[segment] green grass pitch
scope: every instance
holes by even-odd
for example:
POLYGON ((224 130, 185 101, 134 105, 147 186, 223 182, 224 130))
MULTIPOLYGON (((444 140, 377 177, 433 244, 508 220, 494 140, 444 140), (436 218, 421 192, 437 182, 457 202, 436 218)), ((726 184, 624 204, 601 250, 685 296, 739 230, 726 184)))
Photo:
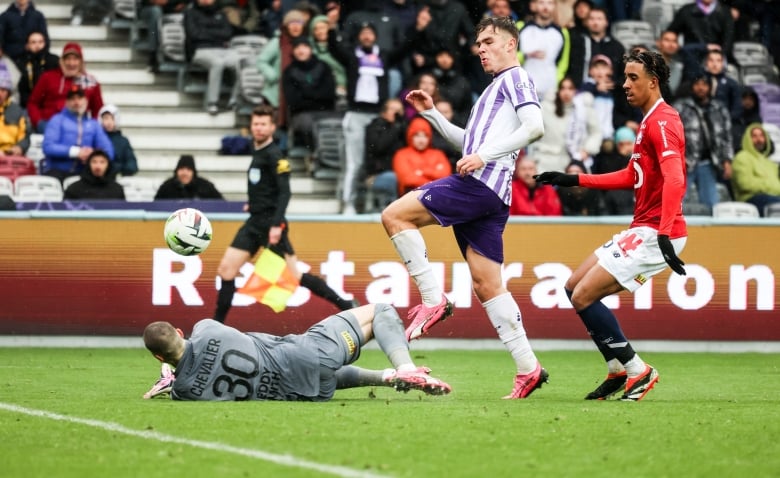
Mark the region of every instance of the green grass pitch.
MULTIPOLYGON (((539 357, 550 373, 550 382, 526 400, 506 401, 499 398, 511 390, 513 371, 510 357, 502 351, 415 351, 416 363, 434 368, 434 374, 453 385, 452 395, 431 398, 414 391, 404 395, 388 388, 344 390, 328 403, 254 402, 226 403, 182 403, 165 399, 143 400, 141 396, 155 380, 160 367, 144 349, 72 349, 0 348, 0 476, 5 477, 276 477, 352 476, 357 477, 746 477, 780 477, 780 356, 768 354, 688 354, 644 353, 643 358, 658 368, 661 381, 641 403, 583 401, 583 397, 601 381, 605 371, 596 352, 539 352, 539 357)), ((383 369, 387 362, 379 351, 365 351, 358 364, 383 369)))

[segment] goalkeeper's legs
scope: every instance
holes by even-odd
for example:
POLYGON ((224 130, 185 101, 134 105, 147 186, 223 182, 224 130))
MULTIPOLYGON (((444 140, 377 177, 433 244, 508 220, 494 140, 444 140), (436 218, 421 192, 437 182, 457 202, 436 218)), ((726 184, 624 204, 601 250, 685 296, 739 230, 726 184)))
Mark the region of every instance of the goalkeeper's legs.
POLYGON ((375 372, 371 374, 363 369, 357 369, 353 367, 343 367, 337 375, 340 387, 349 383, 359 383, 369 380, 381 380, 383 384, 393 386, 396 390, 407 392, 413 389, 420 390, 427 394, 438 395, 448 393, 451 389, 449 385, 442 381, 429 375, 430 370, 426 367, 417 367, 412 360, 409 350, 409 344, 406 339, 402 322, 395 308, 387 304, 370 304, 349 311, 357 318, 366 341, 374 337, 394 368, 375 372))

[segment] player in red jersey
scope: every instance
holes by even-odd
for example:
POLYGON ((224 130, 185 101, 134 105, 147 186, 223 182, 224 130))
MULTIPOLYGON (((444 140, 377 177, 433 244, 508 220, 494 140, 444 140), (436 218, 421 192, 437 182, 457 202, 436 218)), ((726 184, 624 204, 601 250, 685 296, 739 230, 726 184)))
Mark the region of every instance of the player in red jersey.
POLYGON ((684 247, 687 237, 685 220, 682 214, 682 203, 686 188, 685 143, 682 123, 677 112, 663 100, 662 89, 668 88, 669 69, 660 53, 646 51, 627 55, 624 59, 626 80, 623 85, 629 104, 642 110, 643 116, 629 165, 623 170, 599 175, 546 172, 535 177, 538 182, 566 187, 581 186, 599 189, 621 189, 633 187, 635 192, 635 210, 630 228, 617 234, 587 258, 567 281, 565 288, 572 304, 607 363, 608 373, 606 380, 584 398, 604 400, 623 390, 622 400, 635 401, 642 399, 658 380, 658 372, 638 356, 623 333, 615 316, 601 301, 604 297, 626 290, 633 292, 668 265, 678 274, 685 275, 684 263, 678 256, 684 247))

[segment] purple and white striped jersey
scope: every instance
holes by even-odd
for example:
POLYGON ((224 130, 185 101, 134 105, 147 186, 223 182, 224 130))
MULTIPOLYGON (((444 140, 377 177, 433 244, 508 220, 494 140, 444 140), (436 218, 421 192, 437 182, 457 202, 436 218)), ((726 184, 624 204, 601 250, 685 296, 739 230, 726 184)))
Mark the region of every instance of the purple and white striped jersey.
MULTIPOLYGON (((521 123, 516 112, 522 106, 533 104, 540 107, 539 101, 534 84, 526 71, 519 65, 506 70, 495 76, 492 82, 483 92, 473 107, 466 125, 462 151, 464 156, 478 152, 485 145, 510 135, 520 127, 521 123)), ((490 188, 508 205, 511 201, 511 183, 518 152, 524 145, 519 145, 515 150, 506 152, 504 156, 496 160, 487 162, 486 166, 473 172, 472 176, 490 188)))

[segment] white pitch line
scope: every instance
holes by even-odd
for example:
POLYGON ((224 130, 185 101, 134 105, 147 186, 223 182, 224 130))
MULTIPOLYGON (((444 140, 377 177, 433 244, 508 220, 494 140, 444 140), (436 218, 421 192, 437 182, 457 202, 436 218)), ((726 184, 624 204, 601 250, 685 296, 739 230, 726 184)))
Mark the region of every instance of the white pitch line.
POLYGON ((345 478, 387 478, 388 475, 380 475, 365 471, 357 470, 339 466, 329 465, 304 460, 291 455, 280 455, 258 450, 236 447, 219 443, 188 439, 151 431, 131 429, 116 423, 102 421, 62 415, 56 413, 28 408, 9 403, 0 402, 0 409, 31 416, 84 425, 144 439, 184 445, 221 452, 231 453, 290 467, 308 469, 345 478))

